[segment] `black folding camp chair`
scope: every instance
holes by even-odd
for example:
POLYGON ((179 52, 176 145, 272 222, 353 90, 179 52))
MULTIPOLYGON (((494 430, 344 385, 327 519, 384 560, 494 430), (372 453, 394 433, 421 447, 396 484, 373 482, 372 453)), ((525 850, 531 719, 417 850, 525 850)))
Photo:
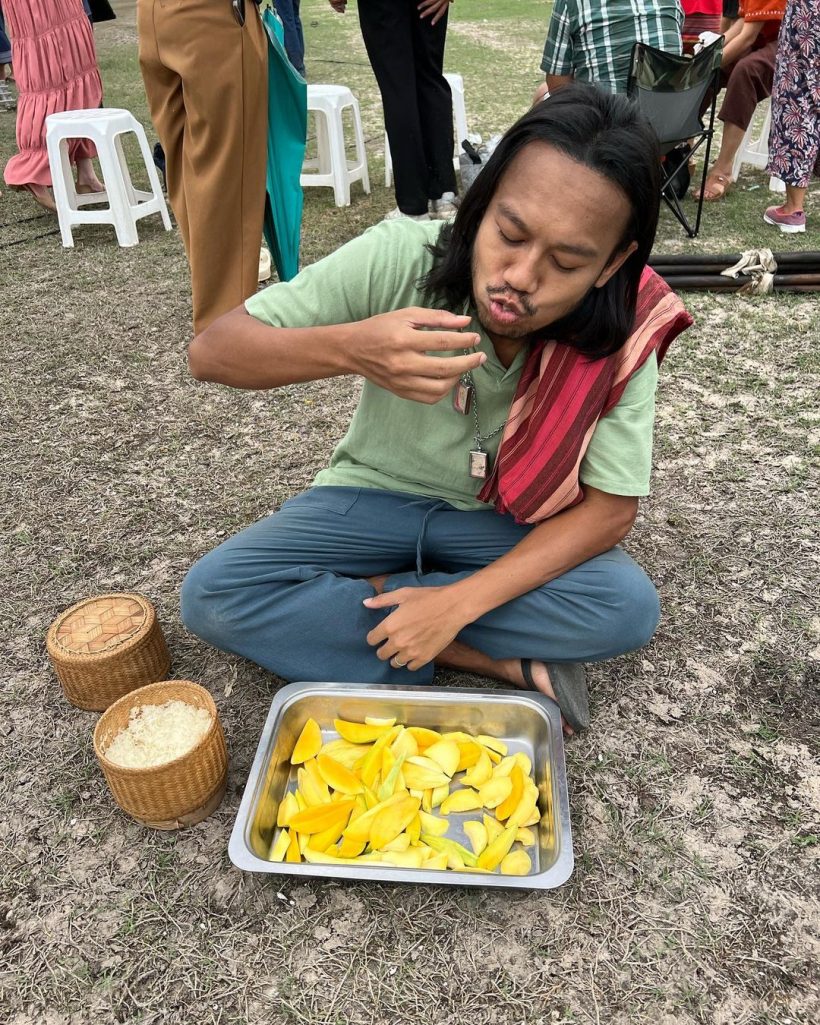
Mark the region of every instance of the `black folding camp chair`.
POLYGON ((698 235, 703 207, 703 194, 711 152, 723 43, 723 36, 691 58, 665 52, 639 42, 634 45, 628 88, 629 95, 635 100, 657 134, 664 159, 662 197, 690 237, 698 235), (686 162, 705 142, 706 148, 696 220, 693 228, 682 208, 675 187, 683 174, 688 178, 686 162), (701 111, 710 96, 708 111, 702 116, 701 111), (708 112, 708 128, 703 124, 708 112), (691 141, 691 150, 686 144, 691 141))

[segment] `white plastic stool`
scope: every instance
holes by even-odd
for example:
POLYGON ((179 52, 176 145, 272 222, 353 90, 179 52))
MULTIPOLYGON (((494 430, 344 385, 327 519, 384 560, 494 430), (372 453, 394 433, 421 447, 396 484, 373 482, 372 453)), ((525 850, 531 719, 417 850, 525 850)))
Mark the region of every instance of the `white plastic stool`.
POLYGON ((350 206, 350 187, 353 182, 361 180, 365 193, 371 193, 359 104, 350 89, 340 85, 309 84, 307 90, 307 109, 314 112, 317 134, 318 159, 309 159, 304 162, 300 181, 301 187, 316 186, 333 186, 336 207, 350 206), (347 161, 342 115, 343 109, 352 107, 356 157, 354 161, 347 161))
MULTIPOLYGON (((445 73, 444 76, 450 86, 452 96, 453 114, 455 125, 454 156, 453 162, 455 170, 459 170, 459 156, 461 152, 461 143, 468 135, 464 85, 462 76, 457 73, 445 73)), ((393 178, 392 169, 392 157, 386 132, 385 133, 385 187, 391 187, 393 178)))
MULTIPOLYGON (((758 139, 753 139, 754 118, 750 122, 734 160, 732 171, 732 179, 737 180, 742 165, 747 164, 762 169, 766 168, 769 156, 768 144, 771 122, 771 114, 770 101, 767 100, 763 126, 758 139)), ((773 192, 785 192, 785 185, 778 177, 770 176, 769 189, 773 192)))
POLYGON ((161 214, 165 230, 171 230, 171 223, 143 126, 126 109, 102 108, 68 111, 49 115, 46 119, 46 142, 63 247, 73 247, 72 226, 85 223, 106 223, 114 225, 119 245, 124 247, 137 245, 139 241, 136 225, 137 220, 155 213, 161 214), (96 145, 105 191, 100 193, 77 194, 68 155, 68 141, 77 138, 90 139, 96 145), (138 140, 152 192, 134 189, 122 147, 122 134, 134 133, 138 140), (83 210, 84 205, 108 203, 108 208, 101 210, 83 210))

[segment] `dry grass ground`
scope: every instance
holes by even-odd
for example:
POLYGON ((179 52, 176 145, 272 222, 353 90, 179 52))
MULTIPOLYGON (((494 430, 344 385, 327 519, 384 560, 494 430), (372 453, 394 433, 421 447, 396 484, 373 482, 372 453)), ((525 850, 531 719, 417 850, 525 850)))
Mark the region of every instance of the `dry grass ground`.
MULTIPOLYGON (((85 229, 74 250, 63 250, 25 197, 5 193, 0 203, 2 323, 0 608, 4 635, 0 681, 0 1021, 9 1025, 208 1025, 339 1025, 577 1023, 603 1025, 807 1025, 820 1021, 818 911, 820 820, 817 488, 819 303, 812 297, 687 296, 697 325, 673 347, 663 372, 659 398, 655 486, 628 544, 661 589, 665 618, 650 648, 591 670, 595 720, 588 734, 569 743, 567 756, 577 863, 572 880, 556 892, 538 894, 286 881, 242 875, 227 862, 226 843, 276 679, 189 637, 179 622, 177 596, 182 576, 196 557, 308 484, 339 438, 356 400, 356 381, 338 380, 256 395, 196 384, 185 372, 189 309, 185 263, 178 238, 145 221, 138 249, 117 249, 110 231, 85 229), (173 654, 173 674, 202 681, 216 697, 232 754, 228 794, 220 810, 200 826, 177 834, 148 832, 116 811, 94 759, 90 737, 97 717, 68 706, 47 663, 43 637, 57 612, 87 594, 135 588, 155 602, 173 654)), ((484 134, 503 127, 525 104, 534 84, 547 11, 536 4, 460 0, 454 9, 449 65, 464 71, 472 120, 484 134)), ((352 13, 336 21, 322 0, 303 2, 311 78, 348 81, 361 96, 377 181, 381 142, 377 98, 352 13)), ((378 187, 343 211, 318 189, 306 197, 304 260, 311 262, 373 222, 393 203, 378 187)), ((697 250, 718 251, 762 243, 763 176, 746 175, 731 204, 710 211, 697 250)), ((121 3, 121 20, 97 31, 108 101, 146 116, 136 65, 130 4, 121 3)), ((665 218, 659 250, 685 247, 676 224, 665 218)), ((0 154, 12 152, 14 119, 0 112, 0 154)))

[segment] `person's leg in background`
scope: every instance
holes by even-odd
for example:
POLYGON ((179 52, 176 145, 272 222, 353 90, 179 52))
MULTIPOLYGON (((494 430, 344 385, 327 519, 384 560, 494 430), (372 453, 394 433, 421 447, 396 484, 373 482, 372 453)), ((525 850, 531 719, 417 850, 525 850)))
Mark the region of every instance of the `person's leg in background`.
POLYGON ((786 202, 779 207, 773 206, 765 210, 764 221, 786 233, 804 232, 806 228, 805 197, 812 175, 820 176, 820 27, 806 0, 798 0, 787 8, 780 34, 772 98, 772 120, 769 150, 768 173, 781 179, 786 184, 786 202))
POLYGON ((302 77, 306 77, 306 70, 304 61, 305 51, 303 28, 300 16, 300 0, 275 0, 275 6, 283 25, 284 33, 284 45, 289 60, 295 69, 302 77))
POLYGON ((717 159, 710 170, 704 189, 704 200, 711 201, 722 199, 731 184, 733 163, 758 104, 770 96, 772 91, 777 42, 775 40, 742 58, 728 70, 728 79, 724 100, 718 116, 724 123, 721 144, 717 159))
POLYGON ((182 232, 191 269, 194 329, 198 334, 220 315, 234 308, 257 290, 265 197, 265 171, 267 155, 267 42, 255 3, 246 0, 246 23, 241 27, 233 17, 230 4, 203 2, 182 4, 144 0, 140 4, 140 26, 143 71, 156 128, 166 155, 169 197, 182 232), (174 92, 181 87, 184 110, 174 92))
POLYGON ((439 216, 454 215, 453 200, 457 189, 453 160, 453 114, 451 90, 443 72, 444 57, 448 16, 446 12, 434 26, 429 18, 415 18, 412 23, 412 41, 416 78, 416 97, 428 176, 428 199, 432 201, 432 212, 439 216), (446 195, 446 205, 439 202, 446 195))
POLYGON ((5 25, 1 9, 0 12, 0 106, 7 110, 14 110, 16 106, 16 99, 8 83, 8 73, 12 57, 11 44, 5 32, 5 25))
POLYGON ((363 38, 370 62, 379 87, 392 158, 395 193, 398 211, 406 215, 427 218, 430 194, 424 132, 417 101, 416 71, 412 41, 415 24, 419 19, 415 0, 359 0, 358 12, 363 38))

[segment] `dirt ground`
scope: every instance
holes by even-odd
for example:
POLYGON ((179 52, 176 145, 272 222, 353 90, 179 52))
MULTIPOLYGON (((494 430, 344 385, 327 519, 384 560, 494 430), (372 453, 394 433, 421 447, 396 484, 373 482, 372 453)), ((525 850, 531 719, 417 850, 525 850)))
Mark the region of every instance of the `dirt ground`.
MULTIPOLYGON (((0 616, 0 1022, 4 1025, 262 1025, 462 1025, 812 1025, 820 1020, 818 866, 820 847, 820 607, 818 600, 819 303, 813 296, 738 297, 688 294, 696 325, 673 346, 660 376, 653 490, 626 545, 661 590, 664 618, 652 644, 636 654, 590 668, 593 727, 566 747, 576 867, 566 886, 543 893, 345 883, 243 875, 228 862, 227 843, 260 733, 279 679, 188 636, 178 617, 179 583, 195 558, 306 486, 328 458, 354 407, 359 385, 345 378, 254 395, 196 383, 186 373, 190 310, 185 260, 177 234, 143 221, 139 247, 119 250, 105 228, 79 231, 77 248, 65 251, 24 196, 0 198, 2 341, 0 348, 0 616), (97 716, 66 703, 45 653, 46 628, 63 608, 91 593, 137 590, 154 601, 173 656, 173 677, 199 680, 215 697, 231 751, 228 793, 218 812, 196 827, 171 834, 147 830, 117 811, 95 760, 91 737, 97 716)), ((382 216, 392 196, 378 187, 341 212, 317 189, 306 200, 304 260, 315 260, 382 216)), ((147 120, 136 74, 133 27, 126 17, 97 36, 109 96, 147 120)), ((477 107, 483 129, 499 127, 507 86, 523 98, 534 81, 546 17, 527 2, 510 31, 492 33, 493 41, 531 38, 530 68, 477 107)), ((491 5, 464 0, 452 67, 490 63, 491 5)), ((718 252, 762 243, 743 216, 717 211, 692 249, 718 252)), ((368 125, 378 124, 378 105, 351 15, 334 40, 351 58, 368 125)), ((302 6, 317 81, 331 67, 325 40, 325 4, 312 0, 302 6)), ((764 178, 752 175, 737 192, 736 210, 756 212, 765 199, 764 178)), ((659 249, 683 249, 680 230, 665 216, 659 249)), ((11 153, 14 119, 0 113, 0 156, 11 153)), ((368 129, 376 182, 381 132, 368 129)), ((440 682, 458 687, 479 682, 445 673, 440 682)))

